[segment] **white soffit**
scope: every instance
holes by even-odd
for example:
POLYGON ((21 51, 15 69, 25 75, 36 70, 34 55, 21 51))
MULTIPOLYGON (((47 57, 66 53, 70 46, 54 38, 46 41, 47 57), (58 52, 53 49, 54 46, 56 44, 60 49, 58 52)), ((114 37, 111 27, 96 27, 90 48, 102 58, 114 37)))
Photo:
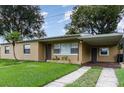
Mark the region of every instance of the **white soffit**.
POLYGON ((119 43, 119 42, 122 38, 123 34, 117 33, 111 33, 113 34, 109 34, 95 35, 91 35, 87 36, 89 35, 81 37, 80 39, 82 40, 90 45, 98 46, 99 45, 114 45, 119 43))

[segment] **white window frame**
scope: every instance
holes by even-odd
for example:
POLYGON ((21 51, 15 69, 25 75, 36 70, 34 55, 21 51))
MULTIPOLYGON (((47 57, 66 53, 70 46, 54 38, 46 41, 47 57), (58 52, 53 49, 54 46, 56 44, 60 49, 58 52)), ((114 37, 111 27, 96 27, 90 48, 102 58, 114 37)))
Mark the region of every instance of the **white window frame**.
POLYGON ((105 47, 106 48, 99 48, 99 55, 102 56, 109 56, 109 48, 105 47), (101 49, 107 49, 107 54, 101 54, 101 49))
POLYGON ((4 53, 7 54, 10 54, 10 49, 10 46, 5 46, 4 53), (6 50, 8 50, 9 51, 8 53, 6 53, 6 50), (9 48, 9 49, 7 49, 8 48, 9 48))
POLYGON ((70 55, 71 53, 71 43, 62 43, 61 46, 61 53, 59 54, 64 55, 70 55), (63 46, 64 46, 64 47, 63 48, 63 46))
POLYGON ((60 49, 60 44, 54 44, 54 49, 60 49))
POLYGON ((78 48, 78 43, 71 43, 71 48, 78 48))
POLYGON ((59 44, 54 44, 53 47, 53 54, 55 55, 59 55, 61 52, 61 45, 59 44), (60 49, 60 53, 54 53, 54 49, 60 49))
POLYGON ((53 52, 53 55, 78 55, 78 53, 72 54, 71 53, 71 48, 78 48, 78 43, 58 43, 60 44, 54 44, 53 47, 54 45, 53 49, 60 49, 60 53, 58 54, 53 52), (69 49, 70 53, 67 53, 65 54, 61 52, 62 50, 61 51, 62 46, 60 46, 64 44, 69 44, 70 48, 69 47, 70 51, 69 49), (58 45, 59 47, 56 46, 58 45))
POLYGON ((23 54, 26 55, 30 55, 31 53, 31 45, 29 44, 24 44, 23 47, 23 54), (24 50, 26 45, 29 45, 30 47, 30 53, 25 53, 24 50))
MULTIPOLYGON (((71 48, 75 48, 79 49, 78 43, 71 43, 71 47, 70 50, 71 52, 71 48)), ((69 54, 75 55, 79 54, 77 53, 71 53, 69 54)), ((79 53, 79 50, 78 51, 79 53)))

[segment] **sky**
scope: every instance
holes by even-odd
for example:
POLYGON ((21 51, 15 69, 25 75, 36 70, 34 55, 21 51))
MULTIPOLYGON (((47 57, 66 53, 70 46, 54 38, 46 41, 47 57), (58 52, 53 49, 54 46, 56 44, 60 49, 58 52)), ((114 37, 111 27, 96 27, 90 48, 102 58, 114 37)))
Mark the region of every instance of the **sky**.
MULTIPOLYGON (((47 37, 57 36, 64 35, 65 33, 65 32, 64 28, 66 24, 70 22, 70 15, 72 12, 74 6, 70 5, 71 6, 67 5, 44 5, 40 6, 41 10, 41 14, 44 15, 44 22, 45 22, 43 26, 44 29, 47 35, 47 37)), ((0 43, 7 42, 1 38, 0 39, 0 43)))
POLYGON ((63 35, 65 34, 65 28, 64 30, 65 25, 69 23, 70 21, 70 15, 72 12, 74 6, 60 5, 47 5, 49 6, 43 5, 45 6, 41 6, 42 12, 43 16, 44 14, 45 21, 44 19, 45 23, 43 27, 48 37, 63 35))
MULTIPOLYGON (((66 24, 68 24, 70 21, 71 23, 70 16, 72 13, 73 7, 75 6, 69 5, 47 5, 49 6, 45 5, 43 6, 41 6, 42 12, 43 16, 44 14, 45 20, 44 20, 45 22, 44 27, 43 25, 45 31, 47 35, 47 37, 57 36, 64 35, 66 31, 65 30, 64 28, 66 24)), ((123 18, 118 25, 117 29, 118 31, 119 32, 123 32, 124 26, 124 18, 123 18)))
MULTIPOLYGON (((70 23, 71 22, 70 17, 70 16, 72 13, 73 7, 75 6, 69 5, 43 5, 39 7, 41 8, 41 14, 44 15, 44 19, 45 23, 44 22, 43 27, 47 35, 47 37, 58 36, 64 35, 66 31, 65 30, 64 28, 66 24, 70 23)), ((124 28, 124 18, 123 18, 118 25, 117 30, 118 28, 118 32, 122 32, 124 28)), ((6 41, 0 38, 0 43, 2 43, 6 41)))

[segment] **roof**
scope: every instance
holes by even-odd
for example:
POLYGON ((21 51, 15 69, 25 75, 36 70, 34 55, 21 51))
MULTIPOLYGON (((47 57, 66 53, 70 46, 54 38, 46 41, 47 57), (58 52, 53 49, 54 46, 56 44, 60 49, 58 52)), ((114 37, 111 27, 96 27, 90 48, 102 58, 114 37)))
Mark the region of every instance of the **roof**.
POLYGON ((98 46, 103 45, 114 45, 118 43, 123 37, 123 34, 121 33, 113 33, 109 34, 104 34, 96 35, 92 35, 81 37, 78 39, 82 40, 90 45, 94 45, 92 46, 98 45, 96 46, 100 45, 98 46))
MULTIPOLYGON (((30 42, 37 42, 35 41, 40 42, 47 42, 56 41, 60 41, 65 40, 63 41, 70 40, 82 40, 87 43, 91 45, 109 45, 116 44, 123 38, 123 34, 121 33, 112 33, 110 34, 101 34, 97 35, 85 34, 80 34, 70 35, 58 36, 54 37, 50 37, 39 39, 32 40, 20 41, 17 43, 30 42)), ((0 45, 10 44, 11 43, 4 43, 0 45)))
POLYGON ((61 36, 51 37, 45 38, 39 41, 41 41, 45 42, 50 41, 54 41, 67 40, 73 40, 77 39, 77 41, 80 36, 81 38, 81 35, 80 34, 77 34, 73 35, 67 35, 61 36))
MULTIPOLYGON (((80 34, 76 34, 74 35, 65 35, 61 36, 49 37, 44 38, 40 39, 26 40, 22 41, 18 41, 17 43, 30 42, 37 42, 35 41, 41 42, 45 42, 54 41, 67 40, 73 40, 78 39, 78 37, 82 36, 80 34)), ((4 45, 9 44, 11 43, 1 43, 0 45, 4 45)))

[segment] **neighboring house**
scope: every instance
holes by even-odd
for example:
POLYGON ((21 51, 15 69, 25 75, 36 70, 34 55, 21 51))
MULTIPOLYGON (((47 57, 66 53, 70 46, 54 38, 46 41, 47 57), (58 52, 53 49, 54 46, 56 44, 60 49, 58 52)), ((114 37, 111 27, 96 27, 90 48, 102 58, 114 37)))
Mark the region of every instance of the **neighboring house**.
MULTIPOLYGON (((23 41, 17 42, 16 45, 15 49, 16 51, 16 57, 20 60, 30 60, 41 61, 52 60, 56 60, 54 61, 60 60, 64 62, 64 60, 68 60, 66 61, 72 63, 77 64, 81 64, 83 63, 92 61, 93 62, 117 62, 117 54, 119 54, 118 45, 122 39, 123 38, 123 34, 117 33, 113 33, 111 34, 93 35, 88 34, 76 35, 71 35, 56 37, 47 38, 35 40, 23 41)), ((8 59, 12 59, 14 58, 12 48, 12 44, 8 43, 5 43, 0 45, 0 57, 3 58, 8 59)))

